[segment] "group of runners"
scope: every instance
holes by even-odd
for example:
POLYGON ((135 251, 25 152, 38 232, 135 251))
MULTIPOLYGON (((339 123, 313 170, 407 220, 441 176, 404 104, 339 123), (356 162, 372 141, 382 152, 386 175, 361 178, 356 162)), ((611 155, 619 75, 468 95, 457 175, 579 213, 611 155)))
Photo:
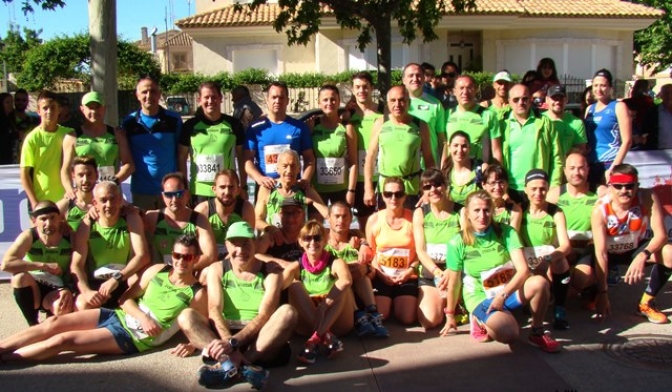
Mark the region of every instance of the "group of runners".
POLYGON ((199 383, 210 387, 243 379, 262 389, 269 375, 267 368, 286 364, 293 358, 287 341, 294 332, 308 339, 296 359, 310 365, 322 354, 330 358, 345 348, 339 337, 355 331, 358 336, 389 337, 384 320, 439 330, 442 336, 468 322, 474 340, 510 343, 521 331, 513 313, 524 306, 532 316, 528 343, 550 353, 562 349, 545 327, 547 309, 552 309, 552 328, 569 329, 565 300, 579 294, 601 319, 610 314, 609 289, 621 276, 618 264, 626 264, 625 282, 633 285, 644 278, 646 264, 651 262, 650 280, 638 305, 627 303, 654 324, 670 322, 652 302, 672 274, 672 248, 668 243, 660 200, 652 190, 639 188, 637 169, 623 162, 630 144, 627 110, 611 98, 611 74, 598 70, 593 81, 596 103, 587 109, 585 121, 564 112, 568 96, 562 85, 548 85, 545 114, 533 109, 530 87, 514 83, 507 71, 498 72, 493 81, 496 97, 479 105, 473 77, 456 74, 452 93, 457 104, 448 110, 425 89, 425 70, 414 62, 403 69, 403 84, 388 90, 383 114, 373 101, 373 79, 367 71, 352 75, 352 98, 341 111, 340 91, 334 84, 320 87, 318 101, 323 114, 304 123, 287 116, 288 88, 275 81, 265 91, 268 113, 245 130, 240 119, 221 113, 222 91, 212 82, 199 87, 199 113, 184 124, 179 116, 160 107, 158 83, 149 77, 140 80, 135 91, 141 108, 127 117, 118 130, 105 125, 103 97, 94 91, 83 96, 81 108, 86 122, 76 131, 57 124, 59 105, 52 92, 42 92, 37 101, 41 124, 26 136, 21 156, 21 180, 27 194, 33 226, 19 235, 2 260, 2 270, 12 273, 13 295, 30 328, 0 340, 0 361, 42 360, 61 353, 133 354, 161 345, 181 329, 188 339, 170 351, 181 357, 200 352, 206 364, 198 370, 199 383), (131 176, 132 204, 125 201, 119 185, 131 176), (255 182, 255 190, 246 188, 248 177, 255 182))

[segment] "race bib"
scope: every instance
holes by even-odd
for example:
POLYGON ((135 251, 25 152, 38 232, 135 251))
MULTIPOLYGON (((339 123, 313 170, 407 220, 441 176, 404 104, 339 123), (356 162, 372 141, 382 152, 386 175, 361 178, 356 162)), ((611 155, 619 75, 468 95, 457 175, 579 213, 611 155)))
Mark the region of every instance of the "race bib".
POLYGON ((410 250, 408 249, 391 248, 391 249, 382 250, 377 253, 377 260, 384 273, 389 276, 398 276, 404 270, 409 268, 410 262, 409 260, 410 256, 410 250))
POLYGON ((95 270, 93 275, 95 279, 100 280, 107 280, 112 277, 113 274, 122 270, 126 266, 121 264, 109 264, 95 270))
POLYGON ((447 246, 446 244, 426 244, 426 251, 430 258, 436 263, 445 264, 446 260, 447 246))
POLYGON ((99 182, 106 181, 112 181, 116 178, 115 177, 116 170, 114 166, 99 166, 98 169, 99 182))
POLYGON ((263 148, 264 153, 265 171, 266 175, 277 171, 277 167, 278 157, 280 153, 291 148, 289 144, 283 144, 281 145, 268 145, 263 148))
POLYGON ((619 254, 625 253, 634 250, 637 246, 639 242, 638 235, 639 234, 632 233, 628 234, 614 236, 608 236, 606 240, 607 251, 608 253, 619 254))
MULTIPOLYGON (((126 312, 124 321, 125 321, 127 329, 136 340, 142 340, 148 337, 142 326, 141 322, 126 312)), ((150 345, 154 347, 158 346, 164 343, 180 330, 177 322, 173 322, 168 328, 162 330, 159 334, 154 337, 150 345)), ((158 321, 157 317, 143 304, 139 305, 141 311, 146 314, 161 327, 161 325, 158 321)))
POLYGON ((38 282, 52 287, 59 288, 63 287, 64 285, 62 278, 47 272, 39 271, 30 271, 31 276, 38 282))
MULTIPOLYGON (((364 175, 365 165, 365 163, 367 151, 363 150, 359 150, 358 152, 359 166, 359 173, 362 177, 364 175)), ((374 177, 378 175, 378 164, 377 159, 374 165, 374 177)))
POLYGON ((343 184, 345 175, 345 158, 317 158, 317 183, 323 185, 343 184))
POLYGON ((196 158, 195 163, 197 167, 196 182, 214 182, 217 171, 218 172, 224 168, 224 162, 222 154, 215 154, 213 155, 197 155, 196 158))
POLYGON ((502 291, 515 274, 515 270, 512 262, 508 261, 507 263, 480 273, 482 285, 487 298, 489 299, 493 298, 502 291))
POLYGON ((525 247, 523 250, 525 258, 530 269, 533 270, 537 268, 544 260, 544 256, 551 254, 555 249, 553 246, 547 245, 540 246, 530 247, 525 247))

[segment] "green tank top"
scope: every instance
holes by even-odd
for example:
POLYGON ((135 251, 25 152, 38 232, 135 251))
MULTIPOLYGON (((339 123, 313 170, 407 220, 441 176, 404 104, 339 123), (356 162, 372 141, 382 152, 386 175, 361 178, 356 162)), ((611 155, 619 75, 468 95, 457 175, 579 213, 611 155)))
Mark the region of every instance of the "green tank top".
POLYGON ((60 267, 63 272, 59 277, 63 279, 65 284, 69 283, 70 272, 70 266, 73 249, 70 240, 69 236, 63 236, 58 245, 54 247, 47 247, 40 239, 36 228, 34 227, 30 229, 32 237, 32 243, 30 248, 25 255, 25 261, 32 262, 55 263, 60 267))
POLYGON ((190 169, 190 191, 195 195, 211 197, 215 197, 212 187, 217 172, 224 169, 235 169, 235 157, 236 137, 231 124, 222 117, 221 122, 210 123, 203 120, 194 125, 190 141, 191 147, 192 163, 190 169))
MULTIPOLYGON (((281 220, 279 214, 282 203, 286 198, 280 194, 280 193, 277 189, 273 189, 270 194, 268 200, 267 205, 267 209, 266 220, 268 224, 273 225, 277 227, 281 227, 281 220)), ((298 200, 305 205, 305 195, 302 190, 296 187, 294 195, 290 197, 298 200)))
MULTIPOLYGON (((350 121, 355 129, 357 134, 358 142, 358 182, 364 182, 364 167, 366 155, 370 142, 371 135, 373 127, 376 121, 384 115, 377 113, 371 113, 364 116, 357 113, 351 117, 350 121)), ((377 174, 377 170, 374 170, 373 182, 377 182, 378 178, 377 174)))
POLYGON ((523 206, 523 213, 520 233, 523 244, 527 247, 532 247, 546 245, 557 245, 557 229, 553 217, 558 210, 557 206, 551 203, 547 203, 546 215, 541 218, 533 218, 531 217, 527 206, 523 206))
MULTIPOLYGON (((419 121, 415 120, 410 124, 394 124, 391 120, 384 123, 379 136, 379 172, 382 177, 401 177, 404 183, 405 191, 408 195, 418 195, 420 187, 420 177, 421 169, 420 165, 421 149, 421 142, 419 126, 419 121)), ((379 181, 379 186, 381 193, 383 190, 383 181, 379 181)))
POLYGON ((244 204, 244 200, 240 198, 237 198, 235 203, 234 210, 228 217, 227 221, 225 224, 216 212, 216 202, 214 198, 212 199, 208 199, 208 220, 213 230, 214 236, 218 249, 218 260, 223 260, 228 254, 225 244, 226 234, 231 224, 238 222, 243 221, 242 215, 242 211, 244 204))
POLYGON ((68 224, 71 228, 73 232, 76 232, 83 218, 87 215, 87 211, 81 210, 76 204, 74 200, 70 200, 68 210, 66 214, 66 220, 68 224))
POLYGON ((504 208, 502 211, 494 216, 494 222, 510 225, 512 216, 512 211, 514 206, 513 203, 509 202, 510 201, 505 201, 504 208))
POLYGON ((472 158, 483 159, 483 139, 486 137, 500 137, 496 134, 491 136, 491 132, 498 132, 497 123, 491 112, 477 104, 471 111, 464 111, 454 108, 448 111, 447 129, 448 141, 453 133, 459 130, 468 134, 470 138, 471 144, 470 154, 472 158))
POLYGON ((313 177, 313 182, 315 189, 319 192, 334 192, 346 190, 348 185, 348 174, 346 162, 347 144, 345 127, 340 123, 335 129, 328 129, 318 122, 314 127, 312 136, 316 159, 315 173, 313 177))
POLYGON ((116 172, 119 161, 119 146, 112 126, 106 126, 106 133, 99 137, 93 137, 85 135, 81 129, 76 130, 75 152, 76 156, 90 155, 95 158, 98 167, 99 181, 112 180, 116 172))
POLYGON ((142 352, 162 344, 175 334, 179 329, 176 324, 176 320, 180 313, 189 307, 196 294, 203 287, 197 282, 190 286, 180 287, 174 285, 169 281, 170 266, 166 266, 150 280, 147 289, 138 302, 140 309, 156 321, 163 331, 157 336, 147 336, 141 328, 140 322, 128 314, 122 309, 116 309, 115 313, 121 322, 123 327, 130 335, 136 348, 142 352))
POLYGON ((246 322, 248 322, 258 315, 259 309, 265 292, 264 285, 265 271, 263 267, 255 276, 253 280, 247 281, 237 278, 234 274, 230 263, 228 260, 224 262, 224 273, 221 280, 224 294, 223 301, 224 299, 223 316, 228 323, 230 328, 242 328, 246 322))
MULTIPOLYGON (((442 265, 446 263, 447 243, 450 239, 460 232, 460 216, 459 212, 462 208, 462 204, 454 203, 453 208, 448 217, 444 219, 439 218, 431 211, 431 207, 428 203, 422 206, 422 211, 424 216, 423 229, 424 233, 426 250, 428 254, 436 264, 442 265)), ((422 276, 429 279, 433 279, 433 275, 421 266, 421 272, 422 276)))
POLYGON ((560 194, 557 205, 562 208, 566 218, 568 231, 578 231, 585 232, 591 230, 591 216, 593 208, 599 196, 592 192, 588 192, 585 196, 578 198, 571 197, 567 190, 567 184, 560 185, 560 194))
POLYGON ((111 227, 102 227, 97 221, 93 223, 90 232, 88 244, 89 248, 88 261, 90 267, 88 270, 91 277, 94 271, 99 268, 109 264, 115 264, 126 265, 129 259, 131 248, 130 234, 126 220, 120 217, 116 224, 111 227))
POLYGON ((335 283, 336 279, 332 274, 332 270, 331 268, 334 258, 331 254, 326 267, 321 272, 314 274, 304 269, 300 259, 300 278, 306 290, 310 296, 322 296, 328 294, 335 283))
POLYGON ((188 223, 182 228, 177 228, 169 225, 165 218, 164 210, 160 210, 158 214, 157 221, 152 244, 153 244, 155 255, 154 263, 157 264, 162 262, 166 264, 172 264, 172 252, 175 239, 182 235, 190 235, 197 236, 197 227, 198 213, 192 210, 188 223))
POLYGON ((326 245, 324 249, 332 255, 334 259, 339 259, 343 260, 347 263, 354 263, 358 261, 358 250, 354 248, 348 243, 343 249, 339 250, 333 247, 329 244, 326 245))
POLYGON ((453 175, 453 171, 451 169, 450 176, 450 188, 449 195, 452 201, 456 202, 461 204, 465 202, 468 195, 472 192, 478 190, 477 172, 472 170, 469 181, 465 184, 461 185, 456 185, 453 175))

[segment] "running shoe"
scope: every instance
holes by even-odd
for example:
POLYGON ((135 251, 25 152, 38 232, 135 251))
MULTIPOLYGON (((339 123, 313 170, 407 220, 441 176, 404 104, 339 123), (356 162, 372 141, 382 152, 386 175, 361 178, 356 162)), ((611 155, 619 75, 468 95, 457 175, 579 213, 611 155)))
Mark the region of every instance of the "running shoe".
POLYGON ((471 319, 470 324, 470 333, 471 337, 480 343, 486 342, 490 340, 490 338, 485 327, 475 316, 471 315, 470 318, 471 319))
POLYGON ((217 363, 214 365, 205 365, 198 369, 198 383, 203 386, 208 387, 212 387, 223 386, 229 383, 237 374, 237 370, 231 361, 229 360, 223 363, 217 363))
POLYGON ((619 266, 609 267, 607 279, 608 286, 615 286, 621 282, 622 278, 618 267, 619 266))
POLYGON ((465 325, 469 323, 469 314, 467 310, 461 305, 463 304, 458 304, 458 305, 455 310, 455 313, 454 318, 458 326, 463 325, 465 325))
POLYGON ((559 343, 552 338, 549 333, 547 333, 543 332, 540 334, 532 332, 529 336, 528 341, 529 344, 539 348, 543 351, 549 353, 554 353, 560 351, 561 347, 559 343))
POLYGON ((314 364, 318 354, 319 348, 318 344, 312 340, 308 340, 305 344, 302 352, 298 354, 297 359, 301 362, 307 364, 314 364))
POLYGON ((362 337, 366 336, 370 336, 376 334, 376 329, 372 323, 367 313, 358 309, 354 314, 355 322, 355 329, 357 336, 362 337))
POLYGON ((269 377, 270 372, 258 366, 243 366, 241 372, 242 376, 247 382, 251 384, 253 389, 259 390, 263 389, 267 382, 269 377))
POLYGON ((669 323, 668 317, 657 309, 654 302, 650 301, 649 303, 640 303, 638 307, 639 314, 647 318, 649 322, 656 324, 665 324, 669 323))
POLYGON ((328 359, 332 358, 339 352, 343 351, 344 347, 343 344, 336 336, 329 332, 327 332, 324 337, 323 344, 326 348, 326 355, 328 359))
POLYGON ((368 314, 370 324, 374 327, 375 331, 373 335, 374 337, 383 338, 389 338, 389 332, 387 328, 383 326, 383 317, 380 313, 376 311, 376 312, 368 314))
POLYGON ((553 328, 556 330, 565 330, 569 329, 569 324, 567 320, 566 319, 566 314, 565 309, 564 307, 556 306, 555 309, 554 313, 554 317, 553 328))

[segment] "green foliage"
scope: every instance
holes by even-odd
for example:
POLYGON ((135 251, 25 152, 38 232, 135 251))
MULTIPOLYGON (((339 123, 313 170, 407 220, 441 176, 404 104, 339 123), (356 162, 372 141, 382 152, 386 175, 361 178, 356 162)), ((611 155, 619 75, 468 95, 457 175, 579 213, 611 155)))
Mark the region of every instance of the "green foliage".
POLYGON ((630 0, 631 2, 651 6, 665 11, 665 15, 663 16, 646 29, 642 30, 636 32, 634 37, 635 43, 635 49, 641 56, 641 63, 649 65, 654 65, 656 70, 662 70, 672 65, 672 3, 668 0, 630 0))
MULTIPOLYGON (((66 5, 64 0, 21 0, 21 8, 23 13, 26 14, 34 12, 33 4, 45 10, 53 10, 59 7, 62 8, 66 5)), ((15 0, 1 0, 5 3, 10 3, 15 0)))
MULTIPOLYGON (((84 33, 73 36, 62 36, 45 42, 27 51, 24 61, 22 72, 18 74, 17 80, 18 84, 27 89, 34 91, 52 87, 60 79, 79 79, 89 83, 91 77, 90 72, 91 58, 89 44, 90 37, 84 33)), ((134 88, 138 77, 147 74, 155 76, 160 75, 160 67, 151 55, 129 42, 118 41, 118 71, 120 88, 134 88)))
POLYGON ((4 38, 0 38, 0 46, 2 46, 2 51, 0 51, 0 62, 6 62, 8 72, 19 73, 22 71, 26 54, 30 49, 41 44, 42 41, 39 36, 43 30, 34 31, 36 30, 25 28, 23 30, 23 35, 19 30, 10 29, 4 38))

